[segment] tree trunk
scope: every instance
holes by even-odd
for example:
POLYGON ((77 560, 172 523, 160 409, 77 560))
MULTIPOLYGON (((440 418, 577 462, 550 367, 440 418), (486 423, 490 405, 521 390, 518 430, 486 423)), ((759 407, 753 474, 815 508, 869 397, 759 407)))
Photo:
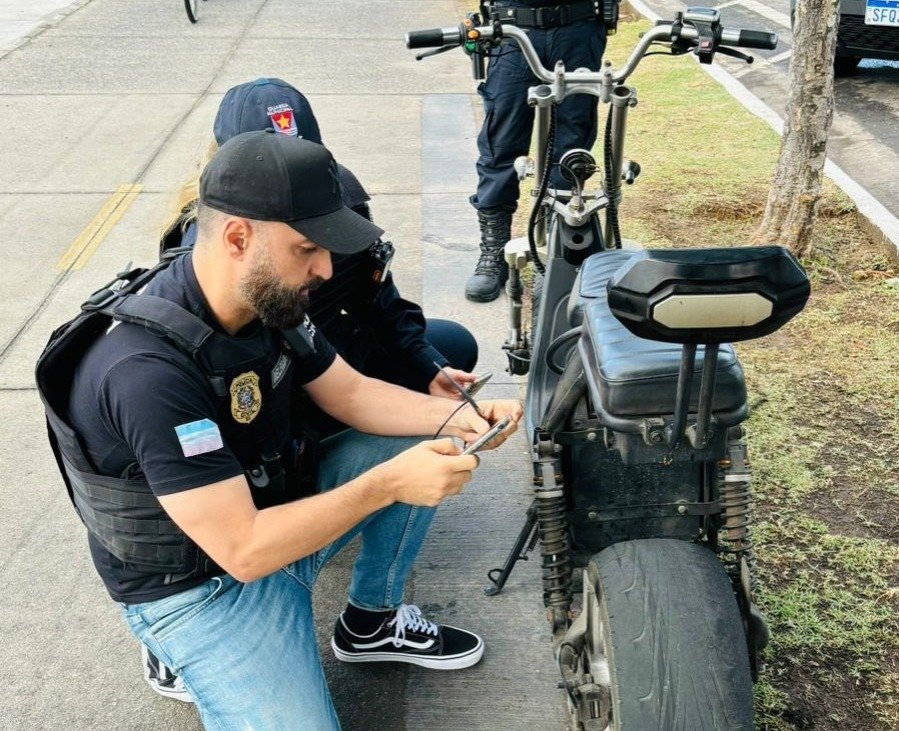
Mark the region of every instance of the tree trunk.
POLYGON ((812 230, 816 207, 821 195, 827 137, 833 115, 834 62, 839 14, 839 0, 801 0, 796 4, 792 55, 789 72, 790 84, 779 163, 774 176, 763 220, 754 238, 756 244, 777 244, 786 246, 799 257, 808 257, 812 251, 812 230))

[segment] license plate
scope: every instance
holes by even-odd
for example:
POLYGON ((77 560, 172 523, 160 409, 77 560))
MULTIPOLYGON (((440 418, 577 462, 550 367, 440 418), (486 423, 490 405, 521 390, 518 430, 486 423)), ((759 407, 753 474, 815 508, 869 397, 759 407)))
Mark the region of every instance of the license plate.
POLYGON ((899 0, 866 0, 865 25, 892 26, 899 27, 899 0))

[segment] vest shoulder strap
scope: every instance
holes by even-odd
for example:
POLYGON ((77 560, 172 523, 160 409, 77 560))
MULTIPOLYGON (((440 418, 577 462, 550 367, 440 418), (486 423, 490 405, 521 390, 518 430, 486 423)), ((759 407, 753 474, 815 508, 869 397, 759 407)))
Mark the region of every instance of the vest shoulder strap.
POLYGON ((193 359, 214 333, 213 329, 192 313, 171 301, 157 296, 144 294, 126 294, 118 297, 100 311, 116 320, 143 326, 155 334, 168 340, 193 359))

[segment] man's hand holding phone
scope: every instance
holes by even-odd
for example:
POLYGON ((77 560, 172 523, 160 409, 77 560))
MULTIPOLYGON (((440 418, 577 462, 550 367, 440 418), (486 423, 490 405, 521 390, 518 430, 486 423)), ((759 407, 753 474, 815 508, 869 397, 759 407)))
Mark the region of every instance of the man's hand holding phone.
POLYGON ((494 426, 508 418, 506 425, 502 430, 498 430, 493 437, 486 442, 482 449, 495 449, 516 431, 518 423, 523 416, 523 410, 520 402, 513 400, 498 400, 494 401, 482 401, 477 404, 479 413, 475 411, 473 407, 469 405, 460 410, 449 423, 454 427, 454 435, 463 439, 467 445, 474 443, 490 431, 494 426))
POLYGON ((474 397, 492 377, 493 373, 487 373, 479 376, 465 388, 466 392, 469 396, 474 397))
MULTIPOLYGON (((462 453, 464 455, 472 455, 484 449, 493 448, 499 445, 487 446, 495 439, 508 427, 513 423, 512 416, 507 416, 495 424, 483 435, 467 446, 462 453)), ((511 431, 515 431, 514 427, 511 431)))

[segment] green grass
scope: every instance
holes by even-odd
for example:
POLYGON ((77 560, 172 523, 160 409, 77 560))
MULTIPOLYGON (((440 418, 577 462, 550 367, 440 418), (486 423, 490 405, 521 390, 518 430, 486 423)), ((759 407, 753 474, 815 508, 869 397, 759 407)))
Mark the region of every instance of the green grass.
MULTIPOLYGON (((760 588, 758 600, 770 620, 773 637, 765 656, 768 668, 755 688, 759 728, 774 731, 811 728, 899 729, 899 480, 895 472, 899 450, 899 290, 882 283, 899 268, 878 252, 857 225, 852 202, 828 182, 816 222, 814 258, 804 262, 813 284, 813 296, 804 313, 771 337, 739 346, 753 411, 748 428, 753 461, 760 588)), ((779 139, 767 124, 751 116, 689 58, 649 57, 628 83, 637 88, 639 103, 629 114, 626 157, 639 161, 643 171, 635 186, 626 188, 621 213, 623 234, 648 246, 746 246, 760 220, 779 151, 779 139)), ((648 24, 625 23, 610 41, 607 57, 619 66, 648 24)))

